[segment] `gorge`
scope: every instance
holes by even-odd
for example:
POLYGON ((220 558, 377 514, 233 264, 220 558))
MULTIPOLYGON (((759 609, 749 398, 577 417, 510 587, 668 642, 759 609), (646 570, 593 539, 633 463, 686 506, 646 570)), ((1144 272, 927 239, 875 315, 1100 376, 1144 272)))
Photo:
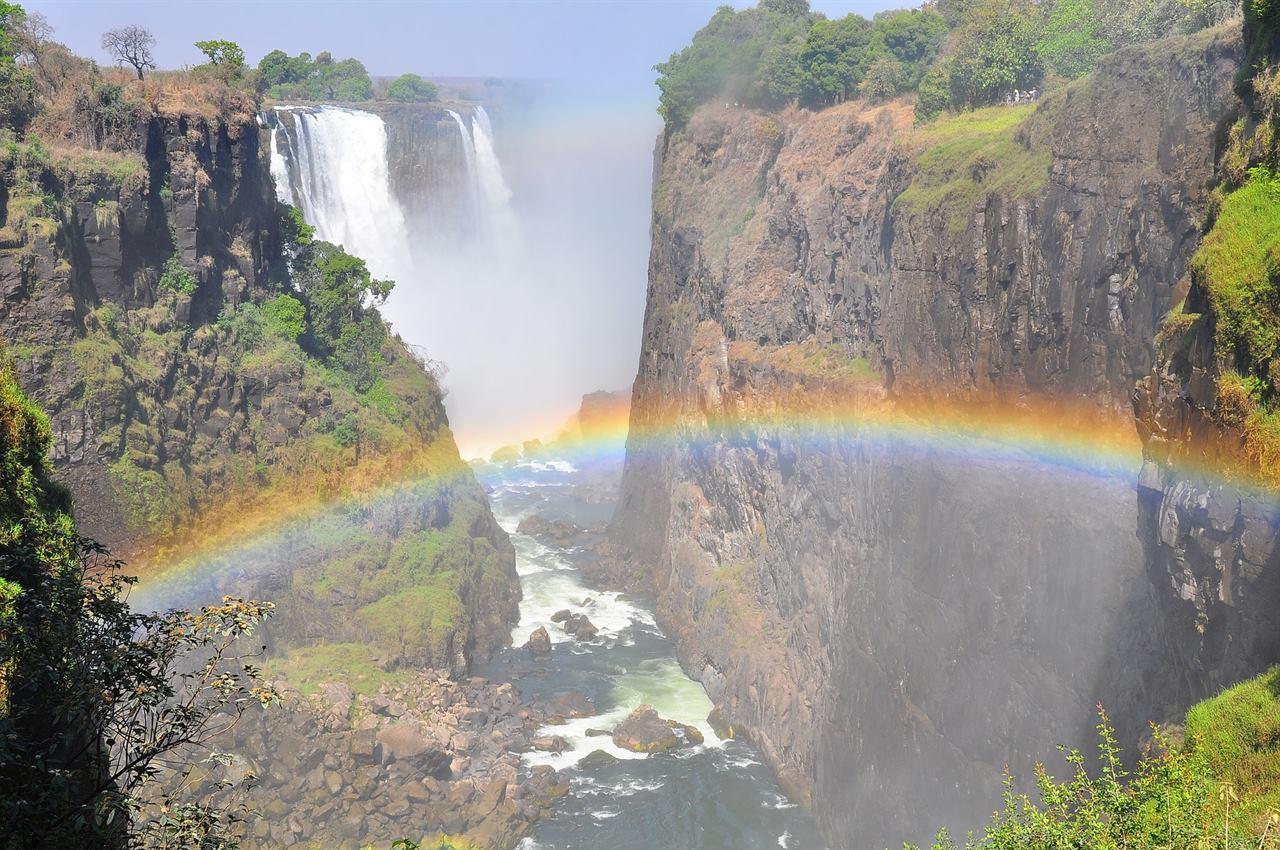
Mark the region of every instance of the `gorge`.
POLYGON ((537 87, 502 78, 378 79, 329 54, 271 52, 255 70, 214 41, 204 66, 132 75, 80 59, 0 3, 0 21, 26 45, 0 63, 32 74, 32 115, 10 118, 0 142, 0 681, 4 846, 182 847, 186 829, 239 846, 423 850, 870 850, 907 845, 990 850, 1081 847, 1267 849, 1280 839, 1280 413, 1280 145, 1280 6, 1169 2, 1129 40, 1094 0, 986 0, 826 19, 798 0, 767 0, 723 9, 657 72, 662 129, 654 140, 647 288, 633 385, 597 383, 627 344, 594 306, 628 297, 593 229, 568 239, 547 211, 574 206, 575 223, 599 216, 581 187, 604 167, 584 155, 612 129, 590 110, 546 138, 537 87), (133 786, 112 771, 119 738, 93 708, 64 709, 83 668, 71 643, 39 679, 28 635, 104 636, 122 610, 143 616, 117 645, 90 644, 89 658, 143 657, 150 628, 196 644, 192 657, 153 662, 139 715, 180 703, 211 645, 197 629, 257 598, 272 603, 229 628, 253 646, 213 681, 228 728, 133 786), (1024 77, 966 89, 977 45, 1030 39, 1024 77), (114 569, 97 539, 141 577, 102 604, 80 591, 114 569), (47 798, 56 776, 101 788, 79 808, 47 798), (1087 63, 1061 45, 1062 29, 1095 38, 1087 63), (71 812, 37 831, 32 800, 71 812), (50 725, 47 776, 27 737, 50 725), (591 280, 585 298, 567 268, 591 280))

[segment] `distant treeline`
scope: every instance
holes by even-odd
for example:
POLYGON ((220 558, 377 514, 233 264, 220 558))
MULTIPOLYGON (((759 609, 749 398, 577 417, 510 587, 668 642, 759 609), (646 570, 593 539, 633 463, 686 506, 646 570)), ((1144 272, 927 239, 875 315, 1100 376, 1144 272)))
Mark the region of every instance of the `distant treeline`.
POLYGON ((1103 54, 1127 45, 1211 26, 1240 12, 1235 0, 938 0, 916 9, 881 12, 869 20, 854 13, 833 21, 810 11, 807 0, 761 0, 756 7, 740 10, 723 5, 687 47, 659 66, 660 112, 671 130, 682 127, 698 105, 717 99, 762 108, 778 108, 795 102, 813 109, 859 96, 878 101, 906 92, 918 92, 917 113, 921 117, 995 103, 1013 95, 1086 74, 1103 54))
POLYGON ((405 74, 390 82, 382 92, 377 92, 373 81, 362 62, 353 58, 337 60, 327 51, 313 57, 305 52, 293 57, 278 48, 265 55, 257 67, 259 81, 268 96, 277 99, 297 99, 323 101, 367 101, 377 97, 404 102, 427 102, 437 100, 439 93, 435 85, 414 74, 405 74))

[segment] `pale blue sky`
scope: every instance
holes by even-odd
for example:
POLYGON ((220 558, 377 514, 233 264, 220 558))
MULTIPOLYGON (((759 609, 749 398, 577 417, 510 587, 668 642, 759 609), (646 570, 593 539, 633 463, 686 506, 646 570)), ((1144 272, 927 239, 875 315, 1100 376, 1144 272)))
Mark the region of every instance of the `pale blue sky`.
MULTIPOLYGON (((148 26, 157 37, 157 59, 164 68, 202 61, 192 43, 204 38, 226 38, 240 42, 252 63, 273 48, 314 53, 327 49, 339 57, 356 56, 377 76, 412 72, 428 75, 542 77, 583 80, 617 87, 620 93, 652 92, 652 66, 686 44, 720 4, 714 0, 615 0, 609 3, 566 0, 483 0, 479 2, 338 2, 334 0, 306 0, 163 2, 140 0, 26 0, 25 7, 45 14, 61 40, 78 53, 105 60, 98 42, 102 31, 131 22, 148 26)), ((812 7, 834 18, 855 11, 867 16, 884 9, 916 4, 889 0, 813 0, 812 7)))

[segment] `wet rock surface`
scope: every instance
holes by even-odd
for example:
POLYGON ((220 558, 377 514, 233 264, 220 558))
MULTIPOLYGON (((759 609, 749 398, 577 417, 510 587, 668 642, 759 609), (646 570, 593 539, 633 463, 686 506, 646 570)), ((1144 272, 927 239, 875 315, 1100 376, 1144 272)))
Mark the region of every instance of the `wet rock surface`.
POLYGON ((1224 29, 1112 55, 1078 90, 1036 106, 1035 129, 1047 172, 1043 189, 1024 195, 978 191, 962 210, 895 203, 916 175, 909 108, 851 103, 818 112, 771 116, 715 105, 700 109, 682 133, 659 139, 648 306, 631 414, 632 430, 678 435, 671 446, 628 457, 620 504, 598 574, 645 579, 658 597, 658 620, 721 710, 724 726, 758 743, 794 798, 809 802, 834 849, 925 843, 940 824, 959 832, 979 824, 999 802, 1001 765, 1025 776, 1056 744, 1091 745, 1094 703, 1103 701, 1133 746, 1148 720, 1163 720, 1190 697, 1165 648, 1138 531, 1140 507, 1131 484, 905 445, 888 448, 840 416, 850 406, 894 405, 917 389, 939 402, 1034 399, 1046 393, 1126 417, 1132 385, 1152 368, 1157 320, 1179 299, 1213 171, 1216 133, 1236 107, 1231 83, 1241 60, 1238 32, 1224 29), (820 355, 858 366, 863 377, 832 407, 804 411, 833 424, 819 436, 798 426, 754 427, 749 413, 831 380, 835 368, 804 368, 820 355))
POLYGON ((529 653, 535 657, 545 657, 550 655, 552 651, 552 643, 549 635, 544 627, 540 626, 530 634, 529 638, 523 646, 529 653))
POLYGON ((681 742, 669 723, 661 718, 651 706, 643 705, 637 708, 611 731, 611 737, 616 745, 632 751, 650 753, 667 751, 676 747, 681 742))

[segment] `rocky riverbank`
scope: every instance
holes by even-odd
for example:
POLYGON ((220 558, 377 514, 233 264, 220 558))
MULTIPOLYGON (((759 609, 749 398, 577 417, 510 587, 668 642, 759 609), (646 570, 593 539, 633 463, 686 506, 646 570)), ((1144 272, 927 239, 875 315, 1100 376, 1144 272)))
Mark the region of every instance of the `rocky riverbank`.
POLYGON ((543 744, 536 730, 570 712, 595 711, 590 702, 567 695, 558 700, 526 701, 515 686, 474 677, 454 681, 443 671, 425 671, 371 693, 357 693, 345 682, 323 682, 306 694, 284 687, 284 707, 266 711, 242 727, 231 746, 240 756, 210 780, 237 780, 250 773, 259 778, 247 795, 251 807, 262 813, 248 821, 249 846, 351 848, 388 845, 397 838, 441 834, 459 836, 486 850, 509 850, 569 790, 566 778, 549 766, 521 770, 521 753, 543 744))

